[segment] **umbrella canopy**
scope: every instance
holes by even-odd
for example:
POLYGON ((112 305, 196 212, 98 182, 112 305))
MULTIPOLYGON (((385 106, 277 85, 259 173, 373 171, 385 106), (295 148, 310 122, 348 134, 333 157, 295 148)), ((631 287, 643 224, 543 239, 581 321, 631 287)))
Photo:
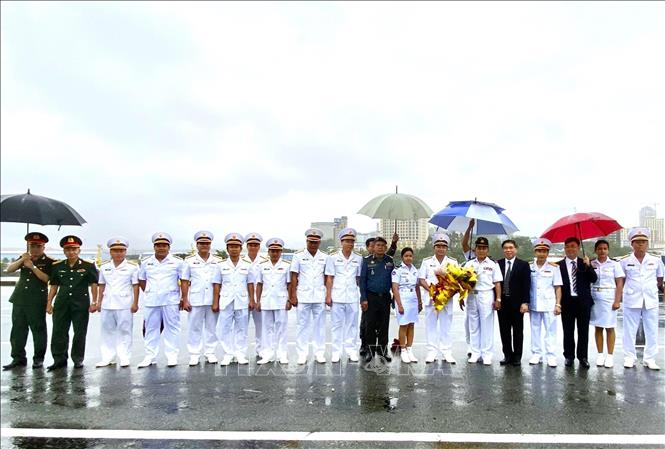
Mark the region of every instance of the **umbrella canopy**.
POLYGON ((49 198, 31 194, 29 190, 27 194, 16 194, 2 195, 0 199, 0 221, 5 222, 13 222, 44 225, 81 225, 87 222, 73 208, 64 202, 49 198))
POLYGON ((378 196, 372 199, 357 212, 373 218, 399 220, 412 220, 431 217, 432 211, 428 205, 416 196, 400 193, 395 193, 387 194, 378 196))
POLYGON ((577 213, 560 218, 544 232, 541 237, 549 239, 554 243, 563 242, 570 237, 576 237, 582 240, 588 239, 596 237, 606 236, 622 228, 618 222, 610 217, 601 213, 593 212, 589 213, 577 213))
POLYGON ((473 200, 471 201, 453 201, 448 204, 447 207, 433 215, 429 222, 435 225, 450 231, 461 232, 465 232, 471 219, 475 219, 474 233, 480 235, 506 235, 517 231, 518 229, 514 223, 503 213, 504 209, 495 204, 473 200))

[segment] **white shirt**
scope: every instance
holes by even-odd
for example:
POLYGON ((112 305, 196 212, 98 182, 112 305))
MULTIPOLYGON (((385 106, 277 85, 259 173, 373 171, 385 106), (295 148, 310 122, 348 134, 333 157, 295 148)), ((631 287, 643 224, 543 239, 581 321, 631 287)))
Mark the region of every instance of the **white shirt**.
POLYGON ((299 303, 324 303, 326 291, 324 281, 324 272, 328 256, 320 251, 313 256, 307 250, 296 253, 293 257, 290 269, 291 273, 298 273, 298 283, 296 292, 299 303))
POLYGON ((647 253, 640 264, 634 253, 621 260, 621 266, 626 276, 623 293, 623 299, 624 307, 633 308, 643 308, 650 309, 658 307, 658 299, 657 278, 664 277, 665 269, 662 260, 647 253))
POLYGON ((538 312, 553 312, 556 304, 556 297, 555 286, 562 286, 563 284, 560 269, 558 265, 545 262, 540 268, 535 261, 530 263, 531 279, 531 285, 529 311, 538 312))
POLYGON ((139 267, 125 259, 116 267, 113 261, 106 262, 100 266, 98 285, 105 285, 102 301, 102 309, 109 310, 119 310, 131 308, 133 301, 133 286, 138 284, 138 275, 139 267))
POLYGON ((567 266, 568 277, 570 288, 570 294, 572 297, 576 297, 578 292, 573 290, 573 278, 572 280, 574 270, 578 270, 578 275, 579 273, 579 268, 580 268, 577 264, 578 261, 577 258, 573 259, 569 259, 567 256, 565 259, 567 266), (575 264, 575 268, 574 269, 573 264, 575 264))
POLYGON ((185 270, 184 278, 190 280, 191 284, 189 290, 189 301, 192 306, 207 306, 212 305, 213 299, 213 284, 218 272, 218 265, 222 260, 218 257, 209 254, 208 260, 204 260, 198 253, 185 259, 185 270))
POLYGON ((249 304, 249 294, 247 285, 254 282, 254 271, 251 263, 243 259, 239 259, 235 266, 229 257, 219 264, 217 283, 221 283, 220 300, 220 308, 224 308, 233 302, 234 304, 234 310, 238 310, 247 309, 249 304))
POLYGON ((408 267, 404 262, 401 265, 393 270, 391 274, 391 282, 398 284, 400 293, 400 295, 416 295, 415 290, 418 284, 418 269, 412 264, 408 267))
POLYGON ((257 282, 262 284, 261 306, 261 310, 285 310, 288 299, 288 285, 290 281, 289 263, 280 258, 274 266, 270 260, 259 263, 257 282))
POLYGON ((346 258, 341 251, 327 258, 325 269, 325 275, 334 276, 331 293, 332 301, 339 303, 358 303, 360 298, 360 293, 358 285, 358 278, 360 275, 362 264, 362 256, 353 252, 346 258))
POLYGON ((144 305, 150 307, 170 305, 175 305, 180 303, 180 291, 179 280, 189 280, 185 276, 185 264, 183 260, 170 254, 168 254, 161 262, 153 255, 143 261, 139 269, 138 279, 146 282, 146 286, 144 292, 144 305))
MULTIPOLYGON (((434 256, 423 259, 417 278, 426 280, 428 284, 432 285, 432 284, 436 285, 438 282, 435 272, 441 267, 446 267, 450 264, 457 266, 459 264, 455 259, 445 256, 440 263, 435 255, 434 256)), ((432 299, 429 294, 429 292, 423 289, 420 297, 427 298, 424 302, 427 307, 433 304, 432 299), (422 296, 423 291, 426 296, 422 296)))
POLYGON ((242 259, 247 262, 251 265, 251 269, 253 276, 253 281, 255 285, 257 284, 258 280, 258 268, 260 263, 269 260, 265 257, 261 256, 257 254, 256 258, 252 261, 247 254, 242 259))
POLYGON ((609 258, 604 262, 600 262, 597 258, 590 262, 597 275, 597 281, 592 286, 592 288, 612 289, 616 289, 616 279, 625 277, 621 264, 609 258))
POLYGON ((474 290, 479 291, 489 291, 495 288, 495 283, 500 282, 503 280, 499 265, 495 262, 487 257, 482 262, 475 258, 467 262, 464 266, 470 266, 474 268, 478 279, 474 290))

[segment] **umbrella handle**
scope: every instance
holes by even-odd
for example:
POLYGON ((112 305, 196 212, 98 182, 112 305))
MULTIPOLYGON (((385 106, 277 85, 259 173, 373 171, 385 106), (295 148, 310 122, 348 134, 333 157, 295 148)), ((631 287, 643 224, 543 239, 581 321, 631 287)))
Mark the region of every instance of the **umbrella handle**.
POLYGON ((584 244, 582 239, 580 226, 578 221, 578 223, 576 223, 577 233, 578 234, 577 237, 579 238, 581 247, 582 247, 583 256, 586 257, 584 244))

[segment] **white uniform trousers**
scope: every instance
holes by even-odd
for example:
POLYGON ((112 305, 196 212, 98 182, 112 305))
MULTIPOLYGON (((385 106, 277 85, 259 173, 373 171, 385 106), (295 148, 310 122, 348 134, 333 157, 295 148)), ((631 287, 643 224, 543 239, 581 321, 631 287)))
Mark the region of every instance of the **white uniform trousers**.
POLYGON ((556 315, 552 312, 542 312, 530 311, 531 352, 534 356, 547 357, 556 357, 557 327, 556 315), (544 351, 543 348, 543 339, 544 341, 544 351))
POLYGON ((133 334, 133 315, 130 309, 123 309, 113 310, 101 309, 101 341, 100 346, 101 356, 101 360, 107 362, 113 361, 117 355, 120 361, 129 361, 131 357, 131 349, 133 334))
POLYGON ((213 312, 210 305, 202 305, 200 306, 193 306, 189 313, 188 326, 188 334, 187 347, 190 355, 214 355, 218 343, 216 332, 218 314, 213 312))
POLYGON ((359 331, 358 323, 359 311, 359 302, 354 303, 334 303, 331 309, 331 322, 332 344, 333 353, 341 355, 344 351, 348 355, 357 353, 357 342, 359 331))
POLYGON ((288 356, 287 339, 288 310, 265 310, 260 313, 262 313, 262 352, 261 356, 265 358, 282 358, 288 356))
POLYGON ((298 303, 297 310, 297 324, 296 345, 299 356, 307 356, 309 352, 309 343, 312 343, 315 355, 322 354, 325 352, 325 303, 298 303))
POLYGON ((174 305, 156 306, 154 307, 144 306, 145 332, 144 340, 145 346, 145 356, 155 360, 159 351, 160 337, 160 328, 163 323, 164 347, 164 353, 168 359, 177 359, 179 351, 180 337, 180 315, 179 304, 174 305))
POLYGON ((470 294, 467 303, 467 312, 469 324, 470 342, 472 355, 479 356, 483 358, 492 358, 493 354, 494 322, 494 311, 493 307, 494 301, 494 290, 488 290, 470 294))
POLYGON ((234 304, 232 302, 224 308, 220 310, 218 326, 218 335, 224 355, 228 355, 236 357, 242 356, 247 357, 248 342, 247 335, 249 320, 249 309, 243 309, 234 310, 234 304))
POLYGON ((452 298, 440 312, 433 306, 426 306, 425 309, 426 334, 427 350, 436 354, 450 351, 452 348, 452 331, 453 309, 454 300, 452 298))
POLYGON ((643 360, 655 360, 658 352, 658 314, 659 308, 655 307, 647 310, 644 306, 641 308, 632 308, 624 307, 623 310, 623 336, 622 340, 624 357, 632 357, 634 361, 637 359, 635 347, 635 342, 640 320, 642 318, 645 337, 645 346, 643 356, 643 360))
POLYGON ((255 333, 255 351, 256 355, 260 355, 262 348, 262 311, 252 310, 250 314, 254 323, 255 333))
MULTIPOLYGON (((465 339, 467 346, 470 346, 471 342, 470 341, 469 319, 468 309, 466 314, 465 312, 464 326, 465 332, 465 339)), ((468 301, 468 296, 467 299, 468 301)))

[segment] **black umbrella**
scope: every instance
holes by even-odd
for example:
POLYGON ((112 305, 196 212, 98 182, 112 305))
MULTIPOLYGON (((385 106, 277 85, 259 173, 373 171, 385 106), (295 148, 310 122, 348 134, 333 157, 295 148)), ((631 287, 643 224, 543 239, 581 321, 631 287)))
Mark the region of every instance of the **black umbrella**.
POLYGON ((2 195, 0 199, 0 221, 6 222, 27 223, 27 232, 29 232, 29 223, 43 225, 74 225, 79 226, 87 222, 72 207, 61 201, 41 196, 31 194, 29 189, 26 194, 16 194, 2 195))

